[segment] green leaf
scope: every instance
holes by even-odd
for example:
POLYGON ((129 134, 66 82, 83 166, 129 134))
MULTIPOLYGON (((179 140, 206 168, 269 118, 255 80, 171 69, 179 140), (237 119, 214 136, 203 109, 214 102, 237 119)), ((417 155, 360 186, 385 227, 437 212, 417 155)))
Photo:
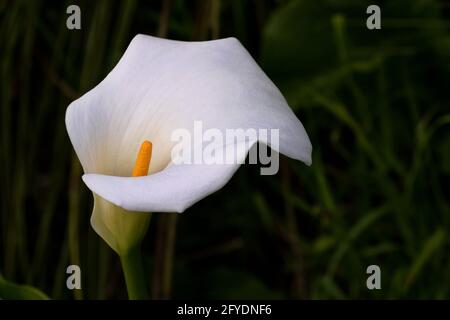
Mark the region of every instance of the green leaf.
POLYGON ((0 274, 0 299, 13 300, 48 300, 49 298, 48 296, 39 290, 31 286, 25 285, 19 285, 9 281, 5 279, 0 274))
POLYGON ((359 236, 364 234, 364 232, 374 225, 379 219, 388 213, 390 208, 387 204, 383 206, 375 209, 362 215, 362 217, 348 232, 345 238, 344 238, 332 257, 328 268, 327 275, 333 275, 337 269, 339 264, 346 253, 359 236))
POLYGON ((345 294, 334 281, 331 277, 325 276, 321 279, 321 284, 322 288, 330 298, 337 299, 346 299, 347 297, 345 294))
POLYGON ((415 280, 418 276, 423 268, 430 260, 435 252, 444 244, 445 236, 445 231, 441 229, 438 229, 425 243, 422 249, 416 257, 412 265, 406 278, 406 287, 410 287, 410 286, 415 280))

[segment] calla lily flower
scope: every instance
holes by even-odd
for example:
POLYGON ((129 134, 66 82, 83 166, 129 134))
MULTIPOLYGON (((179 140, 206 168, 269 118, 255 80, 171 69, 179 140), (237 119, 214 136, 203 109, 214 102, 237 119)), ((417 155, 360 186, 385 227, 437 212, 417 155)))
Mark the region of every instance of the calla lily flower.
MULTIPOLYGON (((292 111, 280 92, 236 38, 197 42, 188 42, 169 40, 138 34, 131 42, 120 61, 101 83, 78 99, 71 103, 66 112, 66 124, 70 139, 84 170, 83 181, 93 193, 95 202, 91 223, 96 232, 117 252, 126 251, 126 247, 138 242, 147 228, 147 216, 140 212, 182 212, 198 201, 223 187, 231 178, 241 164, 174 164, 171 158, 171 150, 175 143, 171 139, 171 133, 178 128, 192 130, 193 122, 199 120, 207 127, 223 130, 230 128, 279 128, 279 152, 310 165, 312 147, 304 127, 292 111), (148 174, 136 177, 131 176, 142 141, 151 141, 153 148, 148 174)), ((237 157, 245 159, 251 145, 258 141, 251 141, 237 157)))

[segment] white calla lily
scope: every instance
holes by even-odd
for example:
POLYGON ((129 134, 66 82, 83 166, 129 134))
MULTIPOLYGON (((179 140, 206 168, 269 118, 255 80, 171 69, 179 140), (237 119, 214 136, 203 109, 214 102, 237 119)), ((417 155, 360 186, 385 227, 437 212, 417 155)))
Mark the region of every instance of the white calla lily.
MULTIPOLYGON (((232 128, 279 128, 279 152, 310 165, 312 147, 304 128, 287 104, 281 93, 265 74, 238 40, 232 38, 200 42, 187 42, 168 40, 138 34, 132 41, 120 61, 102 82, 70 105, 66 114, 66 125, 71 141, 84 169, 83 181, 95 195, 95 205, 91 221, 94 229, 119 253, 128 242, 135 242, 140 239, 122 240, 137 232, 132 228, 146 229, 145 218, 135 217, 130 232, 123 224, 124 216, 141 214, 126 212, 181 212, 196 202, 226 185, 240 164, 173 164, 171 160, 171 150, 175 143, 171 139, 171 133, 178 128, 192 129, 194 121, 201 120, 205 127, 223 129, 232 128), (153 143, 153 153, 148 176, 130 177, 139 148, 144 139, 153 143)), ((245 159, 248 150, 255 141, 251 141, 238 156, 245 159)))

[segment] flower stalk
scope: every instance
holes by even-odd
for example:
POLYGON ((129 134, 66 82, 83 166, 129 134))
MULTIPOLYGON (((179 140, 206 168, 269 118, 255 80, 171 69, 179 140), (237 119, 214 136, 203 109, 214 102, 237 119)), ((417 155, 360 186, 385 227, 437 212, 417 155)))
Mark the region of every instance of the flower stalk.
POLYGON ((141 254, 141 243, 138 244, 130 248, 126 251, 120 254, 119 254, 122 267, 128 292, 128 296, 130 300, 137 300, 148 299, 149 295, 145 280, 146 278, 144 272, 142 255, 141 254))

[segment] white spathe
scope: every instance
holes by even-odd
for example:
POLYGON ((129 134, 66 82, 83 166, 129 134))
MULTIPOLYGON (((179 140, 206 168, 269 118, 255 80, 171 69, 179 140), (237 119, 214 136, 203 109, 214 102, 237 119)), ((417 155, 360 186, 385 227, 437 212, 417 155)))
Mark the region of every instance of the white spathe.
MULTIPOLYGON (((101 83, 78 99, 71 103, 66 112, 66 125, 71 141, 84 169, 83 181, 94 194, 107 201, 128 211, 153 212, 181 212, 196 202, 226 185, 240 164, 206 165, 171 165, 171 149, 175 143, 171 141, 171 133, 181 127, 192 131, 194 120, 202 121, 204 128, 217 128, 224 131, 228 128, 279 129, 280 138, 278 151, 290 157, 310 164, 312 147, 306 132, 278 89, 265 74, 238 40, 231 38, 200 42, 184 42, 164 39, 138 34, 131 42, 120 61, 101 83), (144 177, 130 177, 139 148, 144 139, 153 142, 153 153, 149 175, 144 177)), ((91 221, 97 233, 111 231, 107 221, 108 215, 94 211, 91 221), (108 230, 98 232, 106 226, 108 230)), ((238 157, 245 158, 248 148, 238 157)))

